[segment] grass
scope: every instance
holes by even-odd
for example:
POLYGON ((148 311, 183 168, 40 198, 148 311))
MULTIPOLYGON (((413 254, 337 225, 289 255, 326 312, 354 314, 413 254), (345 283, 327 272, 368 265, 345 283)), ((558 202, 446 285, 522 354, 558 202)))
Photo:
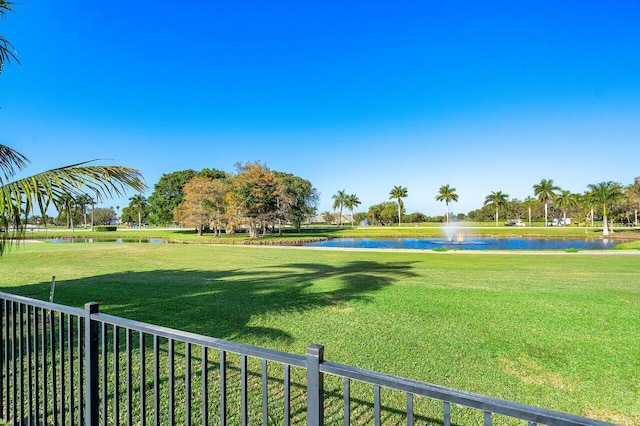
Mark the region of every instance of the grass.
POLYGON ((93 300, 101 303, 101 312, 302 355, 310 343, 325 344, 325 359, 519 402, 625 424, 640 424, 640 270, 637 256, 578 253, 529 254, 400 253, 304 250, 287 248, 231 247, 210 245, 84 244, 25 244, 0 259, 1 285, 5 291, 42 299, 48 298, 51 276, 57 276, 56 302, 77 306, 93 300))

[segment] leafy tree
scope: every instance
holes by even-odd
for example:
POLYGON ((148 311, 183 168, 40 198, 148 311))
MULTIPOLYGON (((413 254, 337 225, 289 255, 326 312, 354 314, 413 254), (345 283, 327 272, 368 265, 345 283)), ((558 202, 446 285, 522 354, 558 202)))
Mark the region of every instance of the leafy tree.
POLYGON ((97 225, 106 225, 110 224, 111 220, 116 217, 116 213, 112 207, 106 208, 94 208, 92 214, 94 218, 94 223, 97 225))
POLYGON ((500 207, 504 207, 507 204, 509 195, 505 194, 500 191, 493 191, 485 197, 484 206, 493 206, 495 209, 495 218, 496 226, 498 226, 499 210, 500 207))
POLYGON ((606 182, 601 182, 597 184, 592 184, 588 185, 590 192, 590 196, 592 200, 602 206, 603 226, 603 236, 608 236, 609 234, 607 214, 607 207, 621 200, 624 195, 623 186, 619 183, 611 181, 606 182))
POLYGON ((322 213, 322 216, 324 220, 327 224, 331 224, 333 221, 333 216, 330 211, 326 211, 322 213))
POLYGON ((390 195, 389 199, 397 199, 398 219, 398 223, 400 227, 401 224, 401 215, 404 208, 402 198, 407 198, 408 194, 407 188, 400 186, 394 186, 390 192, 390 195))
POLYGON ((446 210, 446 223, 449 224, 449 203, 453 201, 457 202, 459 198, 458 194, 455 192, 456 188, 449 187, 451 186, 447 184, 440 187, 438 195, 435 197, 436 201, 445 202, 446 210))
POLYGON ((280 210, 283 214, 284 218, 290 222, 297 232, 299 232, 303 221, 307 218, 315 214, 319 197, 317 191, 309 181, 289 173, 278 172, 274 172, 280 182, 277 201, 280 210))
POLYGON ((213 227, 216 236, 220 236, 221 232, 221 225, 226 209, 226 203, 225 199, 228 189, 226 182, 221 179, 212 179, 207 177, 195 176, 183 188, 184 195, 183 200, 174 212, 174 219, 184 226, 192 226, 196 228, 198 235, 202 235, 203 231, 208 227, 213 227))
POLYGON ((353 227, 354 215, 354 209, 360 205, 361 203, 359 199, 356 194, 351 194, 347 196, 345 203, 345 207, 347 207, 351 212, 351 220, 352 218, 351 224, 353 227))
POLYGON ((242 217, 248 226, 250 238, 258 238, 258 227, 262 226, 265 233, 266 229, 265 224, 271 221, 277 213, 277 203, 279 184, 277 176, 265 165, 259 162, 243 164, 236 164, 237 173, 230 180, 230 191, 227 198, 231 209, 236 212, 236 216, 242 217))
POLYGON ((626 188, 626 194, 630 201, 633 205, 634 213, 634 226, 638 226, 638 211, 640 207, 640 177, 636 177, 634 182, 635 183, 626 188))
POLYGON ((348 195, 344 189, 339 191, 331 197, 334 201, 332 207, 334 211, 339 208, 339 225, 342 226, 343 212, 343 208, 347 200, 348 195))
POLYGON ((191 169, 178 171, 162 175, 159 180, 154 186, 154 190, 148 200, 148 206, 149 222, 156 225, 165 225, 173 222, 174 211, 181 202, 183 198, 183 194, 182 190, 186 183, 194 177, 197 173, 191 169))
POLYGON ((137 194, 130 198, 129 199, 130 203, 129 204, 129 209, 136 212, 138 220, 138 228, 142 228, 143 218, 146 213, 146 209, 148 205, 147 199, 140 194, 137 194))
POLYGON ((375 205, 370 206, 368 213, 368 217, 371 222, 375 224, 386 225, 390 225, 394 222, 396 214, 397 208, 397 203, 388 201, 375 205))
POLYGON ((560 187, 553 184, 553 179, 542 179, 540 183, 533 185, 534 195, 537 197, 539 202, 543 203, 544 207, 544 222, 545 226, 548 226, 548 205, 555 199, 556 195, 556 191, 560 191, 560 187))

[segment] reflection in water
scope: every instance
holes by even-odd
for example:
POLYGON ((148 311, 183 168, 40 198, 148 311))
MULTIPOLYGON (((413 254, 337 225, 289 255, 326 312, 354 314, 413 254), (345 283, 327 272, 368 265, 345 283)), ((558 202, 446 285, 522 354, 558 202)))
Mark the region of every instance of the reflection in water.
POLYGON ((569 249, 586 250, 600 250, 612 248, 618 243, 611 240, 593 239, 550 239, 516 238, 470 238, 465 236, 461 238, 455 237, 453 238, 431 238, 375 239, 339 238, 326 241, 310 243, 304 246, 346 248, 379 248, 424 250, 442 248, 465 250, 565 250, 569 249))

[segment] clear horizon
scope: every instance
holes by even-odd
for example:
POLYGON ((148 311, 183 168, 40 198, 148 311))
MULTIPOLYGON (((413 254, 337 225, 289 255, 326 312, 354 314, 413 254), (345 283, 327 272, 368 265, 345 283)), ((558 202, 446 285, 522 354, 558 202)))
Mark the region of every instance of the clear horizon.
MULTIPOLYGON (((36 2, 16 3, 0 25, 0 33, 16 47, 21 64, 9 63, 0 77, 0 141, 33 160, 25 175, 94 158, 141 169, 150 188, 147 197, 162 174, 187 169, 215 168, 232 172, 236 162, 262 161, 272 169, 292 173, 309 180, 322 194, 318 211, 331 210, 332 195, 343 189, 360 197, 359 212, 388 199, 393 185, 407 186, 406 211, 443 216, 445 205, 435 200, 439 186, 448 184, 456 188, 461 200, 450 205, 453 215, 478 209, 491 191, 501 191, 521 200, 533 193, 532 186, 547 178, 564 189, 581 194, 589 184, 612 180, 628 185, 640 174, 637 158, 640 125, 640 2, 604 3, 591 1, 576 3, 540 2, 458 3, 450 5, 428 2, 324 2, 320 5, 289 2, 275 4, 198 2, 177 7, 173 3, 141 1, 120 9, 106 3, 87 5, 74 0, 62 3, 36 2)), ((106 201, 103 206, 127 206, 127 198, 106 201)))

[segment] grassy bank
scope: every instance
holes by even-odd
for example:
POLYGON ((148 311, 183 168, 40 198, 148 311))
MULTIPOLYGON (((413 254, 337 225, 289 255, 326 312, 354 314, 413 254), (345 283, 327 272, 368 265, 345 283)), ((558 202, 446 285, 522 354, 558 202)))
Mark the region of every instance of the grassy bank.
POLYGON ((532 255, 515 254, 379 253, 189 245, 103 244, 33 244, 15 248, 0 260, 3 290, 42 299, 48 298, 50 276, 57 276, 56 302, 77 306, 92 300, 100 301, 103 312, 240 342, 301 354, 309 343, 324 343, 327 359, 461 389, 625 424, 640 424, 640 271, 637 256, 576 254, 532 255))

